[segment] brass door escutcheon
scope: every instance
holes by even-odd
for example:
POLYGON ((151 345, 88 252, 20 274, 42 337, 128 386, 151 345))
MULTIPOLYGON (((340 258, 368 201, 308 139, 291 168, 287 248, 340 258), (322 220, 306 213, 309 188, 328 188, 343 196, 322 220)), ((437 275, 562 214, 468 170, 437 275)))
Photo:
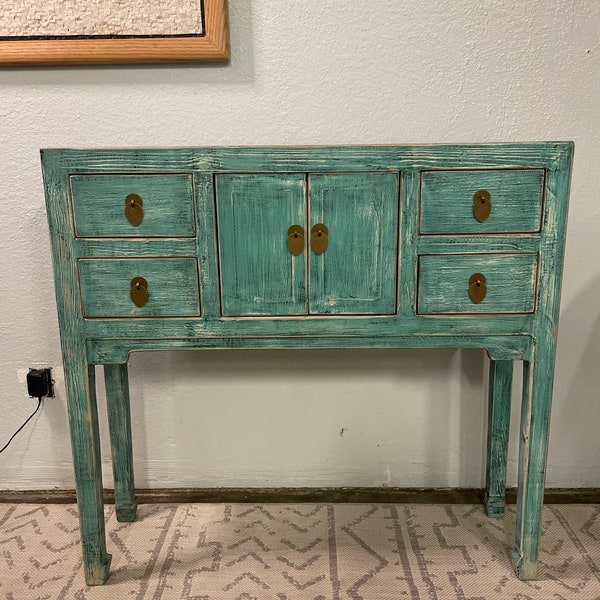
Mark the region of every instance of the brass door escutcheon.
POLYGON ((311 247, 314 252, 319 255, 323 253, 327 249, 328 243, 328 227, 321 223, 318 223, 313 226, 311 230, 311 247))
POLYGON ((142 277, 135 277, 131 280, 131 284, 130 295, 131 299, 135 305, 141 308, 146 304, 148 297, 148 283, 146 279, 142 277))
POLYGON ((288 232, 287 245, 290 252, 295 256, 300 255, 304 249, 305 245, 305 237, 304 228, 301 226, 296 224, 289 227, 288 232))
POLYGON ((483 274, 479 273, 474 273, 469 279, 469 294, 470 298, 473 303, 478 304, 482 302, 486 296, 487 292, 486 282, 486 278, 483 274))
POLYGON ((479 189, 473 196, 473 212, 475 217, 479 222, 483 222, 489 218, 492 208, 490 193, 484 189, 479 189))
POLYGON ((143 219, 144 214, 143 209, 143 200, 138 194, 129 194, 125 200, 125 215, 128 221, 134 226, 139 226, 143 219))

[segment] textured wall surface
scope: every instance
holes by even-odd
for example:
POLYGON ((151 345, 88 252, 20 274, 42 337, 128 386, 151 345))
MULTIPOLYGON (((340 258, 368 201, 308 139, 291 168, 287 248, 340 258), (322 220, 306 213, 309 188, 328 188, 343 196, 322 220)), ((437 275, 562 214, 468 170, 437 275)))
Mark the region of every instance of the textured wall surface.
MULTIPOLYGON (((38 148, 155 145, 320 144, 574 140, 576 144, 547 482, 548 486, 600 486, 600 401, 596 377, 600 360, 600 215, 596 178, 600 156, 600 3, 581 0, 525 1, 442 0, 435 2, 382 0, 365 12, 363 1, 230 0, 232 59, 230 65, 15 69, 0 69, 0 446, 36 407, 23 381, 28 366, 42 361, 54 367, 58 393, 0 457, 0 489, 73 488, 73 482, 50 255, 38 148)), ((136 476, 138 487, 214 486, 479 486, 483 485, 486 409, 481 399, 485 363, 480 351, 239 351, 134 354, 130 364, 136 476)), ((508 482, 514 485, 519 401, 517 380, 508 482)), ((107 487, 111 480, 103 397, 100 393, 103 452, 107 487)))

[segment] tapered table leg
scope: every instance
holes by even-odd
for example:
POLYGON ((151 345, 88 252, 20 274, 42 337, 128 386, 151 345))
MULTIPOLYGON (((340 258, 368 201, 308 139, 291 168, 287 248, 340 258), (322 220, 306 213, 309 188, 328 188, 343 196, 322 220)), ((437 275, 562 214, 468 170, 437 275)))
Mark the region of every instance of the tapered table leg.
POLYGON ((108 577, 111 559, 111 555, 107 553, 106 547, 102 489, 101 455, 100 449, 97 410, 94 366, 88 366, 83 357, 65 362, 65 375, 69 407, 69 419, 81 533, 85 578, 88 585, 102 585, 108 577))
POLYGON ((115 503, 117 520, 121 522, 133 521, 136 515, 137 503, 135 495, 132 448, 131 419, 127 364, 106 364, 104 368, 108 415, 115 491, 115 503))
POLYGON ((506 471, 510 421, 513 366, 513 360, 495 360, 491 359, 489 371, 488 418, 487 457, 485 496, 484 501, 488 517, 501 517, 505 512, 506 471))
POLYGON ((513 563, 518 577, 523 580, 532 580, 537 578, 537 565, 543 502, 548 435, 554 370, 554 347, 538 347, 533 350, 531 361, 524 364, 524 379, 521 415, 521 427, 517 508, 516 539, 513 554, 513 563))

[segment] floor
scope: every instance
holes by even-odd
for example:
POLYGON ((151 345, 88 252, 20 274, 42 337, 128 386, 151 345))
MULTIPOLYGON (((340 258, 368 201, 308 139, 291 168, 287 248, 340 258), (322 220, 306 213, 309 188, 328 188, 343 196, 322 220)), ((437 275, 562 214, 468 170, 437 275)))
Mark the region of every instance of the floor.
POLYGON ((487 519, 481 505, 363 504, 141 504, 135 523, 117 523, 112 505, 106 506, 107 544, 113 557, 110 577, 104 586, 86 588, 83 576, 76 504, 0 504, 0 600, 116 599, 121 600, 294 600, 366 599, 381 600, 532 600, 600 600, 600 505, 545 505, 538 582, 520 582, 513 574, 510 559, 515 523, 514 507, 509 506, 503 519, 487 519))

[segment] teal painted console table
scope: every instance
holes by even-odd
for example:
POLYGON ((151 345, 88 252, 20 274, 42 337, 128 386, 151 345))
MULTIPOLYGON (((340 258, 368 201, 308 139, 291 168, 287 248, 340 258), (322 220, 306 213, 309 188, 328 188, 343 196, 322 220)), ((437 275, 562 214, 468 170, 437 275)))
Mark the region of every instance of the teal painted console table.
POLYGON ((94 366, 104 365, 118 520, 133 521, 136 510, 132 462, 127 360, 130 351, 209 348, 474 347, 486 349, 490 357, 489 420, 485 507, 491 518, 504 512, 505 476, 513 360, 524 360, 516 538, 512 559, 520 579, 534 579, 536 575, 568 196, 573 147, 571 143, 333 147, 129 149, 86 150, 54 149, 41 151, 54 262, 55 278, 86 578, 88 585, 102 584, 108 575, 111 556, 106 550, 94 366))

